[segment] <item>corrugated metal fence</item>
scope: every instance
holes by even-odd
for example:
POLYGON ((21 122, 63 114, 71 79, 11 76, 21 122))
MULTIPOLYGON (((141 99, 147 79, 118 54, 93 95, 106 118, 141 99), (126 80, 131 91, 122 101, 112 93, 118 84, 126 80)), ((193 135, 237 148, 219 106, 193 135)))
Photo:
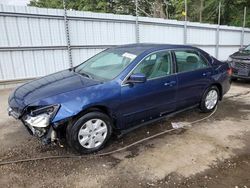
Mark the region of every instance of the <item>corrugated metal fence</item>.
MULTIPOLYGON (((136 25, 136 18, 128 15, 119 15, 74 11, 67 11, 70 45, 72 52, 72 59, 73 65, 77 65, 98 52, 108 47, 121 44, 134 43, 138 40, 144 42, 182 44, 187 40, 187 44, 193 45, 201 48, 215 56, 217 51, 219 60, 226 60, 228 56, 235 51, 242 45, 246 45, 250 43, 250 29, 246 29, 242 33, 242 28, 236 27, 221 26, 206 24, 187 22, 187 29, 184 33, 184 28, 185 22, 173 20, 168 20, 153 18, 139 17, 138 25, 136 25), (135 32, 137 28, 140 32, 135 32)), ((64 10, 55 9, 45 9, 32 7, 12 6, 8 6, 0 5, 0 84, 7 84, 12 81, 38 77, 52 73, 70 67, 67 44, 67 36, 65 30, 64 10)))

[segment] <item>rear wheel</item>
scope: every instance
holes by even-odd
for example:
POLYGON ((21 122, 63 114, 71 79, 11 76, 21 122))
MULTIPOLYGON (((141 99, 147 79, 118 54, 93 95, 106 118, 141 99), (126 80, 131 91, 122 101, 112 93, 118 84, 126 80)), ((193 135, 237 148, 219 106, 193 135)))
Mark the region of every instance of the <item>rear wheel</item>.
POLYGON ((217 106, 219 99, 219 91, 217 87, 215 86, 211 86, 213 87, 208 88, 203 95, 200 105, 200 108, 202 112, 209 112, 213 111, 216 106, 217 106))
POLYGON ((100 112, 91 112, 84 115, 77 120, 74 124, 70 125, 67 129, 67 140, 70 146, 73 148, 78 152, 82 154, 92 153, 97 151, 104 147, 104 146, 110 137, 112 132, 112 122, 110 118, 105 114, 100 112))

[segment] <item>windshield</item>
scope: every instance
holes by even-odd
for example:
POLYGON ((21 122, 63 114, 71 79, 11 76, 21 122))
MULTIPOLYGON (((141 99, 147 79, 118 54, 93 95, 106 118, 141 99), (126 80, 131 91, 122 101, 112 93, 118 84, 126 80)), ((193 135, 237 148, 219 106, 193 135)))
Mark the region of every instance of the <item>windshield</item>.
POLYGON ((246 51, 250 51, 250 45, 248 46, 243 50, 246 51))
POLYGON ((138 56, 130 52, 125 51, 125 49, 121 49, 117 48, 118 49, 109 49, 102 52, 94 56, 82 64, 75 68, 75 72, 76 72, 82 75, 96 80, 105 81, 112 80, 122 72, 122 71, 138 56))

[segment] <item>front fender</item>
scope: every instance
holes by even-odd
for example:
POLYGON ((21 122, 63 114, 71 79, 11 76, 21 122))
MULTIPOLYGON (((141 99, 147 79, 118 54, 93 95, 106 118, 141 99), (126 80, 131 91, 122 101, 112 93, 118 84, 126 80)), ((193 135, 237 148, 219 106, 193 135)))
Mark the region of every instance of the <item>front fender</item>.
POLYGON ((73 91, 65 93, 60 94, 55 96, 43 99, 32 105, 35 106, 42 106, 55 104, 59 104, 60 106, 59 110, 58 111, 52 120, 52 123, 55 123, 64 119, 66 119, 76 115, 88 108, 94 106, 106 106, 110 109, 115 112, 115 109, 118 107, 120 99, 120 85, 117 83, 110 82, 107 84, 102 84, 93 86, 86 88, 80 89, 73 91))

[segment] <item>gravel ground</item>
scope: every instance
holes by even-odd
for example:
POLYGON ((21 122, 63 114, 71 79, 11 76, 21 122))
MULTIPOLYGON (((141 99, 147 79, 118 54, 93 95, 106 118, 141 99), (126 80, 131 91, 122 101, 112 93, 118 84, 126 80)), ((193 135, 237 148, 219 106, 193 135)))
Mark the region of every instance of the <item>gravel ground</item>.
MULTIPOLYGON (((216 187, 250 188, 250 94, 246 93, 250 88, 250 82, 238 81, 233 84, 231 89, 224 100, 219 104, 217 112, 210 118, 187 129, 175 131, 148 141, 126 150, 104 157, 96 157, 92 155, 87 155, 81 159, 55 159, 0 166, 0 187, 209 187, 218 188, 216 187), (244 95, 231 97, 239 93, 245 93, 244 95)), ((62 148, 55 146, 43 146, 39 141, 28 134, 21 123, 6 115, 7 104, 7 100, 10 90, 0 90, 0 161, 12 160, 53 155, 76 155, 66 146, 62 148)), ((113 138, 102 152, 110 151, 124 146, 146 137, 171 128, 171 122, 190 122, 207 116, 207 114, 202 114, 196 109, 184 112, 173 117, 141 128, 126 135, 122 139, 113 138)))

